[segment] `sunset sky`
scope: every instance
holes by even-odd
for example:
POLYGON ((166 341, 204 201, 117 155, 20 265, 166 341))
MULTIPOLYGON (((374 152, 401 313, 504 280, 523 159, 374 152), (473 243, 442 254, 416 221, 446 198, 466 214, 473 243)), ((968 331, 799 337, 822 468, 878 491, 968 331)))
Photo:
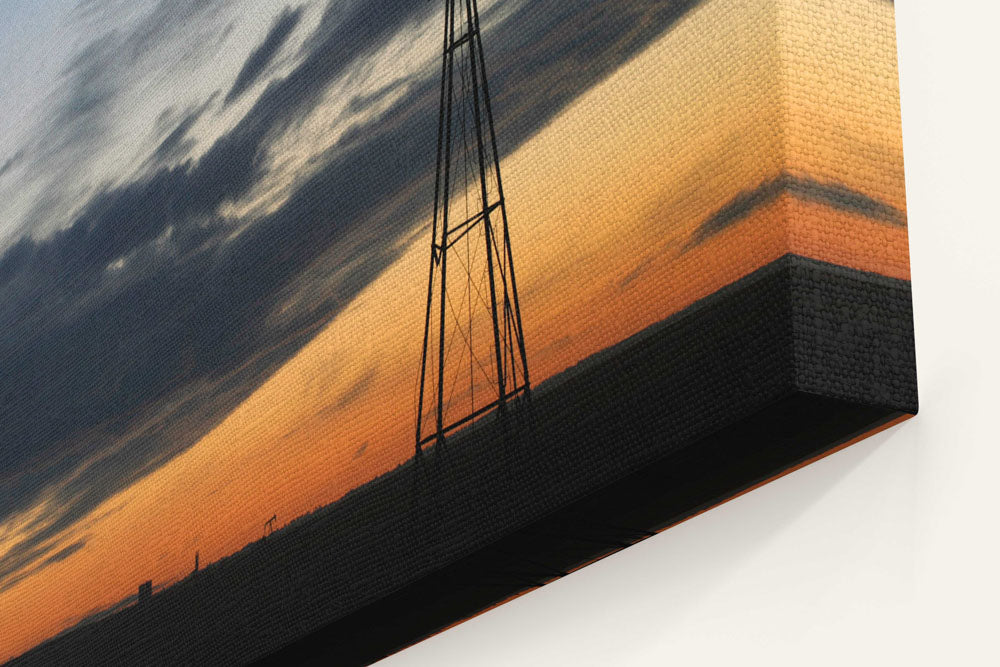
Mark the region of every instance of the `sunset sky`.
MULTIPOLYGON (((12 657, 74 623, 127 598, 148 578, 161 586, 188 574, 198 550, 203 566, 260 537, 265 519, 277 513, 279 525, 330 501, 412 456, 433 182, 443 3, 364 0, 261 2, 46 0, 6 3, 0 9, 0 54, 0 660, 12 657)), ((828 0, 811 4, 768 0, 479 0, 532 378, 537 383, 789 251, 901 278, 909 278, 892 4, 885 0, 828 0)))

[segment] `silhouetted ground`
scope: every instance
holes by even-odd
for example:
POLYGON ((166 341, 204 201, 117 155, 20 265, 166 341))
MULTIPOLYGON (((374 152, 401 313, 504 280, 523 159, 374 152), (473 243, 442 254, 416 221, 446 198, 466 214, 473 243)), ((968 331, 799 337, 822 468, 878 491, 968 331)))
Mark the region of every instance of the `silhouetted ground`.
POLYGON ((592 357, 537 387, 530 402, 514 405, 504 438, 499 422, 490 415, 448 439, 447 444, 376 479, 333 503, 158 593, 147 602, 58 637, 15 660, 13 664, 236 664, 260 659, 291 643, 283 656, 317 658, 328 664, 356 664, 371 661, 505 598, 634 541, 878 423, 917 408, 909 284, 788 255, 664 321, 592 357))

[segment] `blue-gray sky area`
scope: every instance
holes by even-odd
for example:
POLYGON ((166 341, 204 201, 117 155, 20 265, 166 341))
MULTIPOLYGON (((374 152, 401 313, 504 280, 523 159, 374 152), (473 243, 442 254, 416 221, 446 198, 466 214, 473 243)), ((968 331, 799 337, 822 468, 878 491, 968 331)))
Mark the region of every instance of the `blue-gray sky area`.
MULTIPOLYGON (((86 545, 78 530, 100 503, 177 456, 221 420, 394 261, 432 205, 443 4, 437 0, 341 0, 302 2, 183 0, 12 0, 0 8, 0 181, 0 592, 86 545)), ((610 74, 698 4, 696 0, 498 0, 480 2, 501 152, 507 154, 538 131, 567 104, 610 74)))

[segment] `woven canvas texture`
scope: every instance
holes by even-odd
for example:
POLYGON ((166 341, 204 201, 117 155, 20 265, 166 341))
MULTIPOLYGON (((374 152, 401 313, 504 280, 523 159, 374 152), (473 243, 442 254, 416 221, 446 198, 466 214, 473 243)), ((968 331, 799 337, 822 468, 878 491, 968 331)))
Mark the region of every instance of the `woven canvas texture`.
MULTIPOLYGON (((265 657, 390 599, 405 600, 426 577, 474 576, 475 597, 449 623, 607 553, 582 551, 536 582, 515 583, 498 546, 536 534, 545 521, 590 511, 608 523, 626 515, 648 535, 869 430, 917 412, 904 179, 892 1, 882 0, 482 0, 477 3, 338 0, 292 3, 139 2, 127 12, 96 0, 65 13, 2 17, 5 25, 22 26, 19 61, 0 60, 23 101, 0 105, 0 656, 34 664, 241 664, 265 657), (681 490, 665 461, 726 475, 681 497, 621 495, 605 514, 593 504, 654 470, 681 490), (750 422, 757 435, 773 427, 778 443, 756 463, 725 439, 750 422), (799 405, 812 421, 765 424, 799 405), (799 428, 823 442, 795 442, 799 428)), ((382 654, 448 624, 405 631, 402 613, 384 621, 395 631, 382 654)))

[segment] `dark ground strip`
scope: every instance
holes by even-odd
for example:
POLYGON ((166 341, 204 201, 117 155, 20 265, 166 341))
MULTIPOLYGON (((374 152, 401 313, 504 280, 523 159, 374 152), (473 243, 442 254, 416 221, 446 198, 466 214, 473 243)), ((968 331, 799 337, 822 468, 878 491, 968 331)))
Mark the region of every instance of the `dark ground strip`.
POLYGON ((32 650, 13 664, 237 664, 269 657, 276 662, 298 659, 341 665, 367 664, 496 603, 625 546, 900 415, 917 409, 909 283, 788 255, 538 386, 529 407, 522 403, 513 410, 506 431, 490 416, 450 438, 440 451, 430 447, 418 465, 410 461, 330 505, 153 596, 148 602, 67 634, 32 650))

